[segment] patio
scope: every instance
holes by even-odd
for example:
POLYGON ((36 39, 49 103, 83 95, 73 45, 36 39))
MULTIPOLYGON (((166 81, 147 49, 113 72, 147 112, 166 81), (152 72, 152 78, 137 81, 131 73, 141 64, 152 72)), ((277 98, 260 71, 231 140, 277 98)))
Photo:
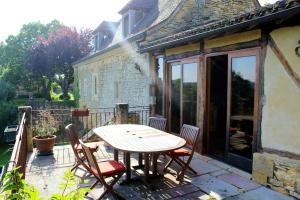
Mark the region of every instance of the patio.
MULTIPOLYGON (((137 180, 130 184, 117 184, 115 188, 118 193, 126 199, 200 199, 204 200, 213 199, 226 199, 241 200, 262 199, 283 200, 292 198, 283 195, 267 188, 259 185, 251 181, 251 175, 238 169, 208 157, 195 154, 192 162, 192 166, 199 174, 195 176, 187 172, 183 183, 179 184, 174 176, 174 171, 172 170, 161 179, 155 181, 151 184, 155 189, 149 187, 142 182, 137 180)), ((52 194, 58 192, 59 184, 62 179, 64 171, 71 168, 74 162, 74 156, 70 145, 58 146, 55 147, 53 156, 36 156, 36 150, 28 154, 26 173, 26 179, 28 183, 32 184, 39 189, 41 196, 48 197, 52 194)), ((97 153, 97 158, 99 161, 109 159, 113 159, 113 149, 102 144, 97 153)), ((81 169, 75 170, 75 175, 81 178, 90 180, 89 183, 81 183, 81 187, 88 187, 95 182, 92 177, 88 177, 86 172, 81 169)), ((86 199, 98 199, 103 189, 99 186, 90 192, 86 199)), ((158 167, 160 173, 166 161, 162 155, 159 160, 158 167)), ((131 160, 132 166, 138 163, 137 155, 133 154, 131 160)), ((176 164, 170 167, 176 171, 176 164)), ((118 159, 123 160, 121 152, 118 159)), ((109 196, 105 196, 105 199, 113 199, 109 196)))

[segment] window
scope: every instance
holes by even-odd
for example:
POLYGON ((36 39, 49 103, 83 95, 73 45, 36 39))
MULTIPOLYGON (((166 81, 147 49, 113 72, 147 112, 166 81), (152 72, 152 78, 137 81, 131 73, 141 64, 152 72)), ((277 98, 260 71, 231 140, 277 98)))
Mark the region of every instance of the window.
POLYGON ((129 14, 127 14, 123 19, 123 36, 126 37, 128 36, 130 32, 128 31, 130 31, 129 22, 129 14))
POLYGON ((95 35, 94 42, 94 51, 97 51, 98 49, 99 44, 99 40, 98 35, 95 35))
POLYGON ((119 99, 119 83, 117 80, 114 84, 114 90, 116 100, 118 97, 119 99))
POLYGON ((141 10, 137 10, 135 11, 134 20, 135 25, 136 24, 143 19, 144 15, 144 12, 141 10))
POLYGON ((93 78, 94 86, 94 95, 96 96, 98 92, 97 89, 97 78, 94 74, 93 78))
POLYGON ((155 68, 156 78, 156 100, 155 105, 156 103, 155 109, 155 113, 158 115, 163 115, 163 96, 164 74, 164 58, 162 57, 158 57, 156 60, 155 68))
POLYGON ((84 96, 87 97, 87 81, 88 80, 84 79, 84 85, 83 83, 84 92, 84 96))

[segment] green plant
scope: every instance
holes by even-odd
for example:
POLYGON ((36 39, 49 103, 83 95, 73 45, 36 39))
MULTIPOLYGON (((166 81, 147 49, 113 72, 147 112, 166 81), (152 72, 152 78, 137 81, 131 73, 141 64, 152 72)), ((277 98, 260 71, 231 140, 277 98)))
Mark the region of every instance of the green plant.
MULTIPOLYGON (((16 168, 7 172, 4 178, 4 183, 0 191, 0 199, 11 200, 44 200, 40 197, 39 192, 35 187, 30 185, 26 183, 24 179, 22 179, 23 174, 19 173, 18 170, 20 168, 16 168)), ((86 193, 91 190, 88 188, 79 188, 80 179, 75 177, 71 170, 67 170, 64 174, 63 180, 59 186, 60 192, 52 195, 49 200, 83 200, 86 193)))
POLYGON ((39 191, 34 187, 30 185, 26 184, 25 180, 23 178, 22 180, 23 174, 19 173, 18 168, 16 168, 12 170, 7 172, 3 180, 3 185, 0 192, 0 199, 11 200, 41 200, 43 199, 39 197, 39 191))
POLYGON ((105 124, 104 122, 104 126, 112 125, 116 124, 116 119, 117 118, 114 117, 110 118, 105 124))
POLYGON ((56 133, 58 130, 59 125, 57 120, 51 115, 50 111, 46 110, 40 110, 39 113, 37 121, 36 122, 35 121, 36 125, 33 130, 37 134, 39 138, 47 138, 52 137, 52 135, 56 133))
POLYGON ((84 199, 86 193, 90 191, 90 189, 88 188, 80 188, 79 185, 79 178, 76 178, 74 175, 71 171, 72 170, 67 170, 69 171, 66 171, 62 182, 59 187, 61 191, 60 192, 60 193, 55 194, 49 199, 52 200, 80 200, 84 199))

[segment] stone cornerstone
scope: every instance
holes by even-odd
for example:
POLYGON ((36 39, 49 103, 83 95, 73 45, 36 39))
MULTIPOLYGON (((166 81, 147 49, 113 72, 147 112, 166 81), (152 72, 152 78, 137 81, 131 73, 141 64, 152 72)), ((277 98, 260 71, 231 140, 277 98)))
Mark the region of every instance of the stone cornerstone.
POLYGON ((252 174, 253 180, 263 185, 268 186, 275 190, 284 194, 288 194, 300 200, 300 160, 291 159, 286 157, 283 157, 278 155, 266 153, 255 153, 253 159, 253 169, 252 174))

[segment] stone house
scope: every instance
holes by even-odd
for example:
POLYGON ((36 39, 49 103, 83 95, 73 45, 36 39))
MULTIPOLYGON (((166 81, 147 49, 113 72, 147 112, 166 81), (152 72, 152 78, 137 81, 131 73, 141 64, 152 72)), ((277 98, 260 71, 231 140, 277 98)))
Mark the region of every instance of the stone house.
POLYGON ((127 103, 133 106, 149 106, 153 100, 150 94, 151 77, 150 74, 150 58, 148 54, 140 55, 137 51, 137 41, 143 39, 146 28, 159 24, 172 13, 179 1, 179 0, 172 1, 160 0, 131 0, 119 13, 123 18, 118 22, 113 22, 103 21, 94 31, 94 52, 90 55, 78 61, 73 64, 75 78, 78 82, 80 94, 80 106, 86 106, 90 108, 100 108, 114 107, 116 103, 127 103))
POLYGON ((182 124, 187 123, 201 127, 202 136, 198 142, 198 152, 209 155, 222 161, 246 170, 252 173, 254 180, 283 193, 288 194, 296 198, 300 198, 300 109, 299 105, 300 99, 300 4, 300 0, 283 0, 271 5, 261 7, 254 1, 226 1, 208 0, 206 1, 185 1, 185 5, 162 25, 148 28, 145 39, 139 42, 139 52, 152 58, 151 69, 156 90, 154 90, 156 114, 165 116, 168 120, 168 132, 178 133, 182 124), (243 13, 237 12, 232 7, 246 6, 249 10, 243 13), (200 8, 203 12, 197 13, 200 8))
MULTIPOLYGON (((115 104, 120 102, 127 103, 131 106, 147 106, 156 102, 154 93, 153 95, 154 82, 151 70, 152 57, 148 54, 139 54, 137 45, 139 40, 144 40, 146 31, 152 28, 152 30, 162 27, 167 30, 172 28, 167 25, 170 20, 178 20, 177 24, 172 23, 181 29, 197 23, 197 20, 213 21, 221 18, 226 14, 229 16, 242 12, 252 10, 255 6, 255 1, 230 0, 232 1, 213 0, 212 3, 204 8, 199 7, 205 0, 174 0, 170 1, 166 0, 131 0, 118 12, 123 18, 118 22, 113 22, 103 21, 94 31, 94 52, 90 55, 74 63, 74 76, 78 83, 80 99, 80 106, 86 106, 90 108, 97 108, 114 107, 115 104), (225 5, 231 6, 231 9, 227 9, 225 5)), ((159 36, 164 36, 163 31, 155 33, 159 36)))

